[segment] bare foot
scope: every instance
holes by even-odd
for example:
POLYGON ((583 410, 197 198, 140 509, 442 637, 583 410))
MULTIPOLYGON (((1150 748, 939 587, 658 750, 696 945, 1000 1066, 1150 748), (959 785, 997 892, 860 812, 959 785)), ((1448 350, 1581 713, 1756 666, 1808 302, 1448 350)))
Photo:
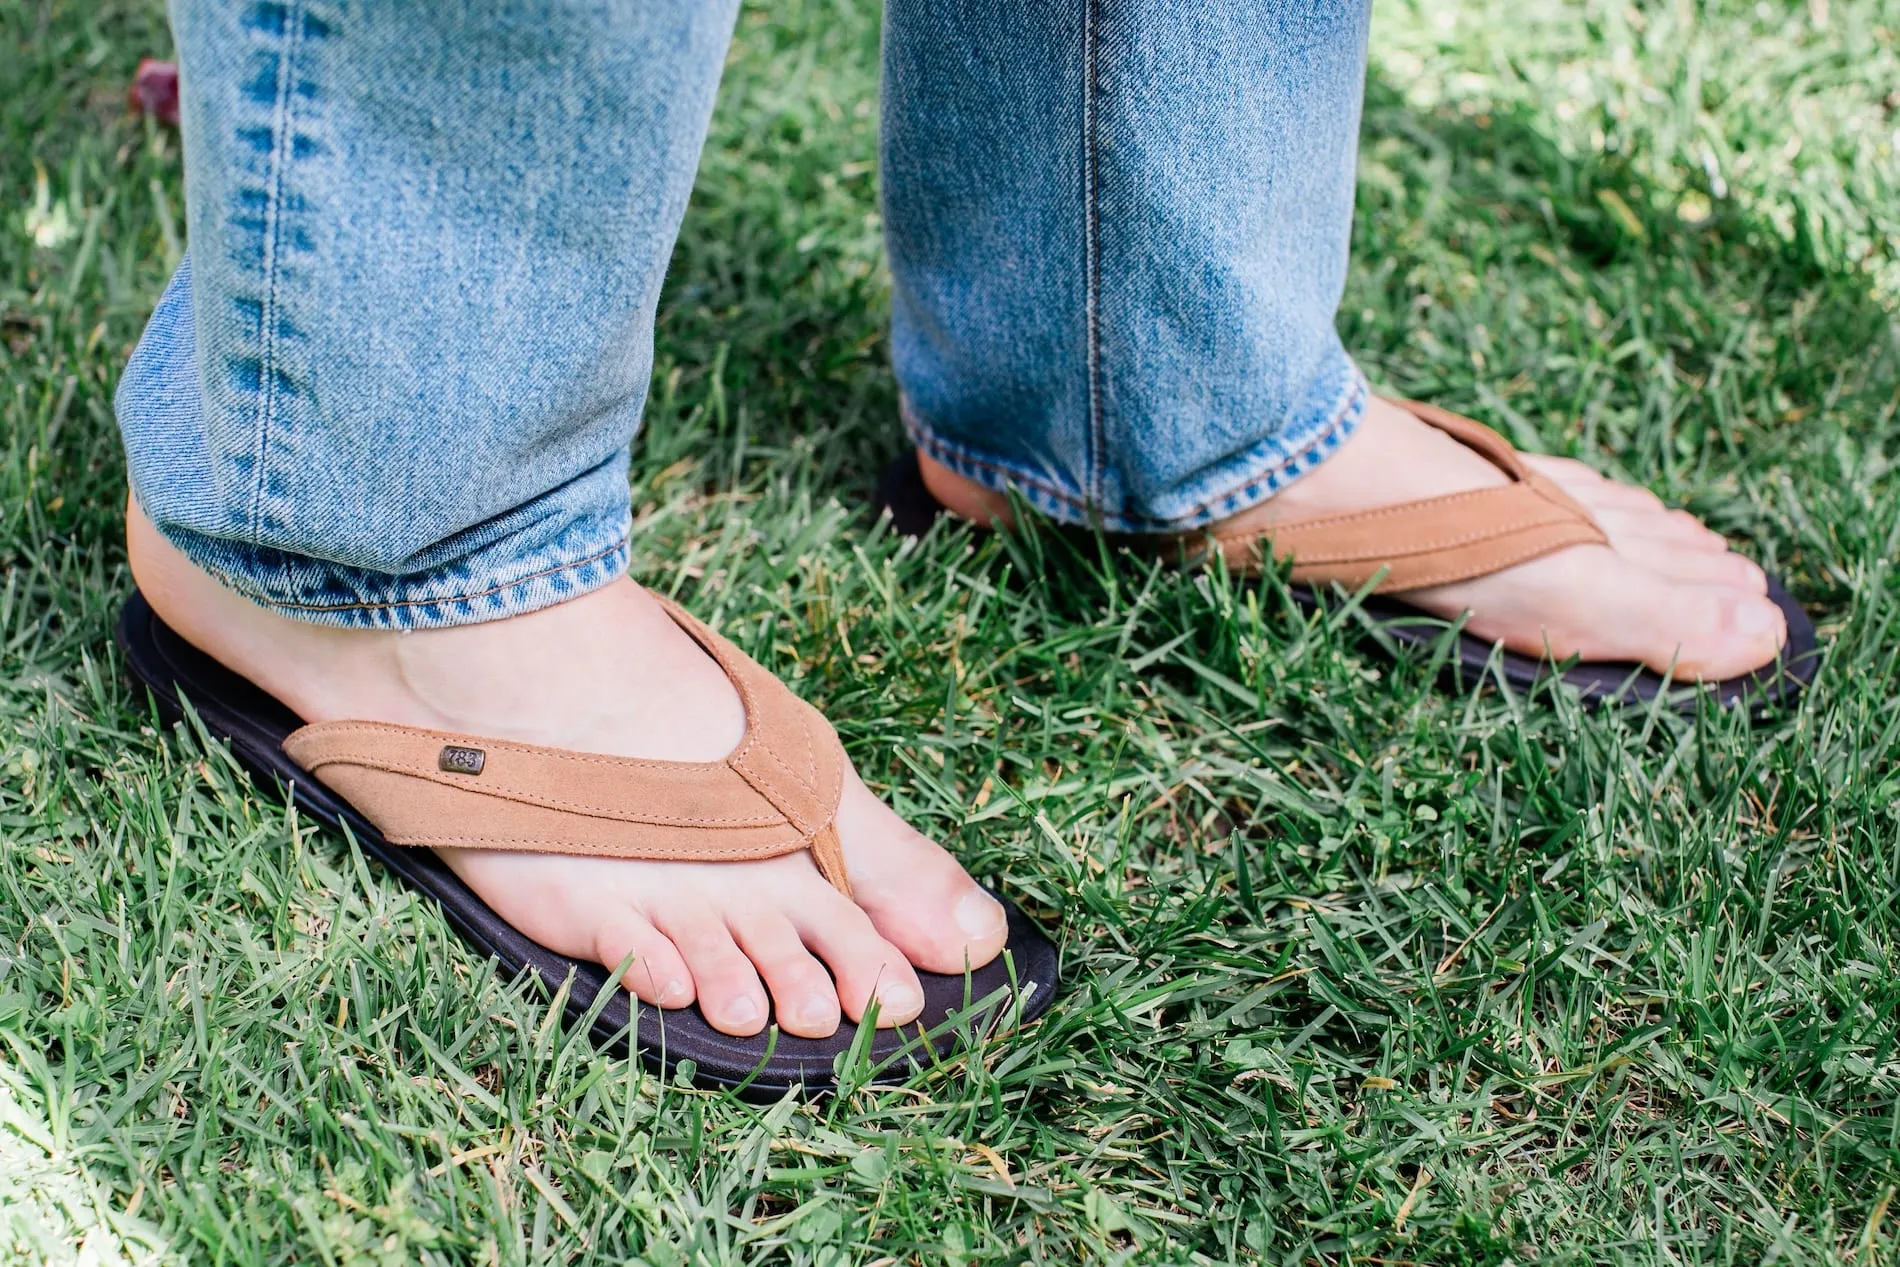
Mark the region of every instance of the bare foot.
MULTIPOLYGON (((695 1002, 714 1027, 740 1037, 766 1026, 768 991, 778 1024, 789 1034, 817 1038, 833 1033, 842 1015, 859 1020, 875 995, 880 1026, 906 1023, 920 1014, 924 999, 914 968, 956 974, 994 959, 1007 939, 1004 912, 945 851, 906 825, 850 772, 837 821, 855 902, 828 885, 804 852, 759 862, 700 864, 444 849, 439 854, 503 919, 556 952, 614 967, 632 953, 625 985, 648 1003, 677 1008, 695 1002)), ((615 755, 682 761, 717 760, 731 751, 744 730, 744 713, 725 675, 640 587, 628 578, 552 608, 485 624, 411 632, 335 629, 275 615, 220 585, 166 542, 134 505, 128 515, 128 542, 134 579, 156 612, 185 639, 283 701, 307 721, 369 719, 615 755)))
MULTIPOLYGON (((1575 546, 1476 580, 1405 592, 1405 602, 1449 619, 1467 613, 1471 633, 1527 654, 1602 661, 1634 661, 1685 679, 1723 680, 1770 663, 1786 639, 1785 618, 1766 595, 1766 577, 1755 563, 1729 551, 1724 539, 1681 510, 1669 510, 1650 492, 1606 479, 1577 461, 1527 455, 1527 461, 1588 509, 1609 538, 1608 546, 1575 546)), ((1325 463, 1269 500, 1214 528, 1270 528, 1273 523, 1375 507, 1503 483, 1506 477, 1484 459, 1394 404, 1375 399, 1353 438, 1325 463)), ((920 453, 919 461, 926 487, 952 512, 976 522, 1008 523, 1007 498, 965 479, 920 453)))

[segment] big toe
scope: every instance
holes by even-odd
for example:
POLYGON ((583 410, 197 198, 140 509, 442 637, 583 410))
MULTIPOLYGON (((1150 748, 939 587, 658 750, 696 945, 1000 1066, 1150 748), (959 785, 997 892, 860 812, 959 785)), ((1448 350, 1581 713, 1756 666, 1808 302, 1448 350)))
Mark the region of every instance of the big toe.
POLYGON ((1772 662, 1786 643, 1788 634, 1785 613, 1773 602, 1762 594, 1725 589, 1706 599, 1714 607, 1714 633, 1707 638, 1707 654, 1697 659, 1686 650, 1678 669, 1702 680, 1719 681, 1752 672, 1772 662))
POLYGON ((1464 584, 1412 592, 1407 598, 1440 613, 1470 612, 1470 630, 1527 654, 1576 655, 1588 661, 1633 661, 1681 680, 1721 681, 1757 670, 1773 660, 1786 639, 1786 622, 1778 606, 1748 584, 1687 582, 1641 564, 1605 546, 1579 546, 1464 584))
POLYGON ((839 808, 838 825, 855 898, 878 932, 918 968, 937 973, 958 973, 987 964, 1001 952, 1008 938, 1007 920, 1001 903, 974 882, 950 854, 909 826, 870 792, 853 772, 849 775, 839 808))
POLYGON ((1605 612, 1611 625, 1620 625, 1629 641, 1629 658, 1641 661, 1654 671, 1671 673, 1679 679, 1721 681, 1747 674, 1773 661, 1787 639, 1786 620, 1779 607, 1759 592, 1730 585, 1678 583, 1643 569, 1631 568, 1624 590, 1617 596, 1622 612, 1605 612))

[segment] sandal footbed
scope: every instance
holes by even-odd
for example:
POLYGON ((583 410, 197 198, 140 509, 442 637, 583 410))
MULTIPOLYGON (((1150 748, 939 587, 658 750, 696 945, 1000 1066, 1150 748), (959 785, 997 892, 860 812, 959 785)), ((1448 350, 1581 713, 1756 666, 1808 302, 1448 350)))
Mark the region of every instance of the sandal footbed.
MULTIPOLYGON (((829 1039, 796 1038, 772 1028, 753 1038, 736 1038, 714 1029, 696 1007, 661 1011, 609 982, 606 968, 549 951, 502 919, 429 850, 390 845, 364 817, 307 775, 283 752, 282 741, 303 723, 287 706, 187 643, 161 621, 136 592, 122 610, 115 637, 132 676, 149 689, 164 715, 177 720, 187 701, 209 734, 225 742, 262 788, 289 793, 300 812, 332 827, 347 829, 364 851, 408 885, 436 901, 450 924, 472 945, 497 959, 505 976, 531 970, 551 992, 571 981, 565 1012, 570 1024, 585 1018, 604 988, 611 994, 590 1027, 593 1040, 611 1050, 629 1050, 669 1076, 690 1059, 696 1085, 740 1087, 750 1099, 776 1099, 793 1087, 819 1093, 836 1087, 838 1059, 859 1042, 859 1027, 846 1019, 829 1039)), ((1059 957, 1056 946, 1018 907, 1003 899, 1010 929, 1005 953, 981 968, 961 976, 918 971, 927 1001, 918 1020, 904 1028, 873 1030, 865 1055, 874 1083, 892 1083, 957 1054, 972 1042, 1033 1021, 1048 1009, 1057 992, 1059 957)))

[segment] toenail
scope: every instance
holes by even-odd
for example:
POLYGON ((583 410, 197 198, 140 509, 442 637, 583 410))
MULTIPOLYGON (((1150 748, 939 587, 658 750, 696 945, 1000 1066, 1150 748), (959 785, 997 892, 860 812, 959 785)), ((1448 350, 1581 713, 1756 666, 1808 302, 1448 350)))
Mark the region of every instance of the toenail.
POLYGON ((798 1006, 798 1015, 802 1023, 813 1026, 829 1023, 834 1019, 834 1009, 830 1000, 815 995, 807 998, 798 1006))
POLYGON ((685 982, 677 979, 667 981, 657 992, 657 1004, 666 1007, 675 1007, 683 1005, 688 999, 690 993, 685 982))
POLYGON ((965 934, 974 939, 989 938, 1003 930, 1006 922, 1002 906, 982 890, 972 889, 959 901, 955 914, 956 923, 965 934))
POLYGON ((916 988, 904 983, 888 982, 879 985, 876 989, 876 996, 881 1010, 886 1013, 901 1016, 908 1016, 921 1008, 922 996, 916 988))
POLYGON ((1735 613, 1734 624, 1738 632, 1747 637, 1765 636, 1776 632, 1780 617, 1779 608, 1764 602, 1741 603, 1735 613))
POLYGON ((726 1009, 729 1022, 736 1024, 748 1024, 760 1018, 761 1012, 758 1002, 749 996, 741 996, 730 1003, 726 1009))

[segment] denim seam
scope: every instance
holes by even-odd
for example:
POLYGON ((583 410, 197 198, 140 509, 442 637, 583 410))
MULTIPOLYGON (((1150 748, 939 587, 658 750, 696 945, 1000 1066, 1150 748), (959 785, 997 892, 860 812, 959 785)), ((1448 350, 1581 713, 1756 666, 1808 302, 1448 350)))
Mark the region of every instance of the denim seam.
MULTIPOLYGON (((1269 494, 1283 487, 1285 473, 1305 469, 1315 451, 1338 445, 1341 430, 1366 392, 1363 379, 1356 375, 1322 425, 1298 450, 1282 455, 1268 467, 1232 488, 1196 503, 1187 514, 1172 520, 1158 520, 1140 516, 1104 515, 1098 506, 1008 463, 979 456, 939 435, 913 412, 907 400, 901 402, 900 416, 910 437, 930 456, 969 478, 981 478, 974 473, 983 471, 1017 485, 1020 492, 1038 494, 1046 514, 1066 510, 1082 521, 1101 521, 1108 531, 1163 532, 1203 526, 1215 507, 1235 499, 1252 499, 1263 487, 1269 494)), ((1237 513, 1249 507, 1237 506, 1227 513, 1237 513)))
POLYGON ((1097 88, 1099 0, 1084 0, 1083 61, 1083 124, 1086 365, 1089 412, 1089 449, 1084 480, 1089 501, 1098 506, 1105 503, 1104 491, 1106 456, 1101 393, 1101 292, 1097 88))
POLYGON ((273 149, 273 164, 268 183, 262 268, 264 298, 259 321, 259 399, 256 414, 256 475, 250 515, 251 544, 263 545, 263 505, 268 485, 269 439, 277 408, 276 386, 277 378, 276 347, 278 263, 281 245, 283 189, 288 175, 294 131, 293 106, 296 52, 304 24, 302 0, 292 0, 285 10, 283 45, 278 68, 277 100, 273 109, 272 125, 276 130, 273 149))
POLYGON ((300 603, 281 599, 260 593, 247 593, 259 602, 281 610, 343 613, 354 612, 381 611, 464 602, 501 593, 536 580, 588 566, 627 548, 630 544, 630 533, 621 536, 614 544, 584 557, 543 568, 482 589, 426 598, 369 603, 327 604, 300 603))

